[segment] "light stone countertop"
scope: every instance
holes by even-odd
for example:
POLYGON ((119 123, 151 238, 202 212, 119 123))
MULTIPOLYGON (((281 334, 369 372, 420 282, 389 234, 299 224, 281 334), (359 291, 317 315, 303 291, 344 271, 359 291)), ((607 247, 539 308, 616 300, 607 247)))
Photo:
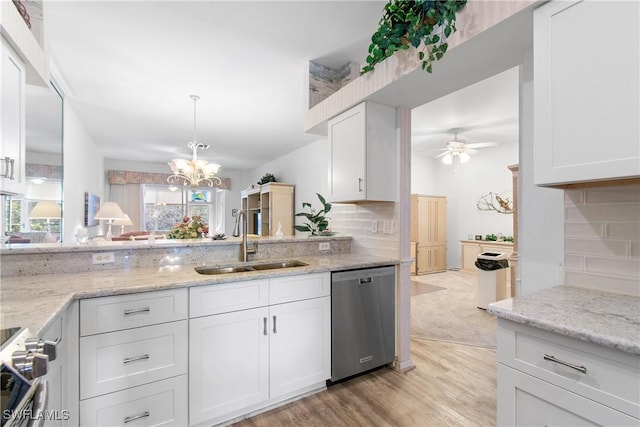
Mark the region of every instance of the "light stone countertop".
POLYGON ((581 340, 597 344, 633 354, 640 354, 640 297, 612 293, 596 290, 566 286, 557 286, 526 295, 490 303, 486 311, 498 317, 581 340))
MULTIPOLYGON (((215 275, 202 275, 193 270, 197 265, 164 265, 159 267, 58 274, 46 274, 31 276, 2 277, 0 287, 0 327, 4 328, 17 326, 29 329, 32 334, 38 334, 53 321, 57 313, 66 308, 75 299, 79 299, 199 286, 273 277, 373 267, 398 264, 397 260, 388 258, 351 254, 337 254, 333 255, 303 256, 294 258, 310 265, 302 267, 215 275)), ((207 266, 242 264, 238 262, 208 263, 207 266)), ((256 261, 268 263, 279 260, 256 261)))

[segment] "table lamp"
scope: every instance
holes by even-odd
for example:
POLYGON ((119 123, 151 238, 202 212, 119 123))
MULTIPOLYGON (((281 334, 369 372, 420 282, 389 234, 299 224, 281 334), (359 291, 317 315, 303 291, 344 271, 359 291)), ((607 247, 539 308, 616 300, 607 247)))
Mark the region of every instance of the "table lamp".
POLYGON ((93 219, 100 220, 106 220, 108 224, 108 230, 106 236, 105 235, 106 240, 111 241, 113 237, 111 227, 114 220, 124 219, 125 215, 119 206, 116 202, 106 202, 100 206, 100 208, 93 219))
POLYGON ((131 220, 127 214, 124 214, 124 218, 114 220, 112 225, 118 225, 121 227, 120 234, 121 236, 124 232, 124 227, 127 226, 132 226, 133 224, 131 220))
POLYGON ((47 233, 45 236, 45 242, 54 242, 58 240, 51 233, 50 226, 50 220, 54 218, 61 218, 62 214, 61 208, 56 202, 52 201, 39 201, 29 215, 29 218, 34 219, 45 219, 47 224, 47 233))

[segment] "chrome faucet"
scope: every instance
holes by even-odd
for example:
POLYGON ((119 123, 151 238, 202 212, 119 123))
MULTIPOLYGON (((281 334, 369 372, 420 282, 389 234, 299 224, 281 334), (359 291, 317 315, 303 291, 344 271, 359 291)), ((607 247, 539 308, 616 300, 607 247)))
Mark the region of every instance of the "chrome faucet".
POLYGON ((253 254, 257 253, 257 242, 254 241, 253 248, 249 249, 247 244, 248 224, 247 211, 243 209, 238 211, 235 224, 232 235, 235 237, 241 236, 239 231, 241 220, 243 229, 242 233, 241 256, 241 260, 246 263, 248 259, 248 254, 253 254), (244 218, 244 221, 241 219, 244 218))

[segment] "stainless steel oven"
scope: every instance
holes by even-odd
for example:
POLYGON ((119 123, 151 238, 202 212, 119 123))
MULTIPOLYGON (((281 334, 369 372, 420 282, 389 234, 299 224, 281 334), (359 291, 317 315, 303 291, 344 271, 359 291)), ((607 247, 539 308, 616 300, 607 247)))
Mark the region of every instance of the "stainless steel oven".
POLYGON ((4 362, 0 366, 0 405, 2 410, 0 418, 0 426, 5 427, 22 427, 43 426, 45 419, 45 414, 47 402, 47 384, 46 380, 39 378, 28 380, 15 369, 4 362))

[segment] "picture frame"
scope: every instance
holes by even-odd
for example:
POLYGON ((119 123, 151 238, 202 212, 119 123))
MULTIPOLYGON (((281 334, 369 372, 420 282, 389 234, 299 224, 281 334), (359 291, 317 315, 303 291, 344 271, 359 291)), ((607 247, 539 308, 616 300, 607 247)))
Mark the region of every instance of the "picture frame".
POLYGON ((99 221, 94 218, 100 208, 100 197, 94 194, 85 191, 84 217, 84 225, 88 227, 95 226, 99 225, 99 221))

